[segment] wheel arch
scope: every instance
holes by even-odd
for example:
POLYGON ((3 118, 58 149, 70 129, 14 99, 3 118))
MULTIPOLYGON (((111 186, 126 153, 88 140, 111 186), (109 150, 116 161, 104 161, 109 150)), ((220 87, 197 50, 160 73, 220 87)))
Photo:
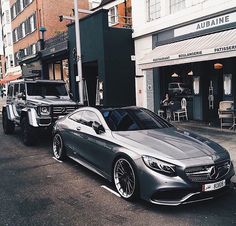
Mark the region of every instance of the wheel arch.
POLYGON ((137 177, 139 177, 137 166, 135 163, 135 162, 129 154, 122 152, 118 152, 114 158, 112 162, 111 169, 111 176, 112 182, 114 181, 113 176, 113 172, 114 166, 116 162, 119 158, 124 158, 128 160, 129 160, 129 161, 134 169, 136 176, 137 177))

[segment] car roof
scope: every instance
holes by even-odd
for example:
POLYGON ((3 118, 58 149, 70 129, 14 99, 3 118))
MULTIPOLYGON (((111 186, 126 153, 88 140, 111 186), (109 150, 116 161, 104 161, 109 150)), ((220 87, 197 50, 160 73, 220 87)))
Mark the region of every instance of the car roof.
POLYGON ((15 80, 10 82, 10 84, 23 83, 21 82, 30 83, 53 83, 51 84, 56 83, 65 84, 65 81, 61 80, 40 80, 42 79, 38 80, 24 79, 18 79, 20 80, 15 80))
POLYGON ((142 109, 141 107, 133 106, 120 106, 122 107, 116 106, 96 106, 92 107, 88 106, 85 106, 78 109, 79 110, 89 110, 96 109, 100 111, 109 111, 122 109, 127 110, 142 109))

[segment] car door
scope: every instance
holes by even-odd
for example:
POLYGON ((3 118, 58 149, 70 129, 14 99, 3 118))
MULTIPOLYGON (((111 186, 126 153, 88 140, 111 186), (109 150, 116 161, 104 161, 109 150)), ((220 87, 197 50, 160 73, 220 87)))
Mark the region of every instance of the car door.
POLYGON ((84 111, 76 111, 67 118, 62 133, 64 144, 67 150, 67 154, 70 156, 76 156, 80 155, 80 152, 82 148, 82 145, 81 145, 83 141, 81 136, 80 133, 81 123, 81 119, 83 112, 84 111))
POLYGON ((112 162, 113 156, 114 156, 113 149, 113 147, 116 145, 111 142, 112 138, 110 131, 106 131, 103 133, 96 133, 92 126, 93 122, 98 122, 96 123, 102 124, 98 116, 95 112, 91 111, 85 111, 82 115, 81 122, 80 135, 81 139, 77 139, 78 144, 76 144, 82 148, 77 152, 79 153, 82 158, 92 165, 97 169, 106 173, 107 165, 112 162))
POLYGON ((25 85, 24 83, 20 83, 19 86, 19 91, 20 92, 16 93, 15 101, 16 99, 16 109, 18 113, 18 115, 22 115, 21 114, 22 109, 25 107, 25 102, 26 102, 24 97, 25 93, 25 85), (20 94, 21 94, 21 96, 17 95, 20 94))

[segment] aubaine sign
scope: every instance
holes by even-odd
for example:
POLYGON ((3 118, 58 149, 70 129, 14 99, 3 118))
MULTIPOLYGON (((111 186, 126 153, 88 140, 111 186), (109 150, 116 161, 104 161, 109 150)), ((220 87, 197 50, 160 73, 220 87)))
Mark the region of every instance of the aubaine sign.
POLYGON ((228 14, 201 21, 200 22, 185 26, 174 30, 174 37, 176 37, 184 35, 201 31, 206 30, 212 28, 218 27, 224 25, 234 23, 236 22, 236 12, 234 12, 228 14))

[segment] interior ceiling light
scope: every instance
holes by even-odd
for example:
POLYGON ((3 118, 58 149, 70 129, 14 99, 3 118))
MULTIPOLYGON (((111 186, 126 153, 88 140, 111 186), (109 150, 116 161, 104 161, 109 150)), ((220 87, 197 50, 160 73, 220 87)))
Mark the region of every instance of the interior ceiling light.
POLYGON ((174 73, 170 76, 173 77, 179 77, 179 75, 175 73, 174 73))
POLYGON ((188 72, 188 75, 191 76, 193 75, 193 71, 191 70, 192 71, 188 72))
POLYGON ((215 63, 214 65, 214 69, 219 70, 223 68, 223 64, 219 63, 215 63))

